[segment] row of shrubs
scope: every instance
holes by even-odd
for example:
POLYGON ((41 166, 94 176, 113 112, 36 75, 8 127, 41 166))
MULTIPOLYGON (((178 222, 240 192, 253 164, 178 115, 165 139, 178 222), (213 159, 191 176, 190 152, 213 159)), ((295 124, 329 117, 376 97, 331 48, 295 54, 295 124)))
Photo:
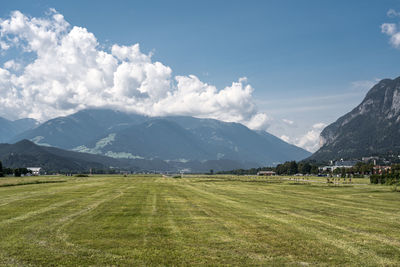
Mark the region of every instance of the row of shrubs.
POLYGON ((370 176, 370 183, 373 184, 384 184, 389 185, 400 184, 400 173, 393 173, 389 174, 384 174, 378 175, 380 174, 374 174, 370 176))

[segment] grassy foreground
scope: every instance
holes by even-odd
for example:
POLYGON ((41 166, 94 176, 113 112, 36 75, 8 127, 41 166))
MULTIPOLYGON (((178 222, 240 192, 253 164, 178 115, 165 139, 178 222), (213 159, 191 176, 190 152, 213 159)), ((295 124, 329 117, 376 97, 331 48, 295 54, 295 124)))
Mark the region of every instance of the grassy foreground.
POLYGON ((371 185, 334 185, 258 178, 238 178, 225 176, 205 177, 194 177, 179 179, 146 176, 110 177, 98 177, 84 178, 59 177, 55 178, 26 178, 22 181, 9 178, 3 181, 9 186, 0 187, 0 266, 74 265, 116 266, 201 265, 289 265, 300 266, 313 265, 400 266, 400 192, 391 192, 390 187, 371 185), (28 184, 29 179, 41 182, 28 184), (47 180, 60 182, 43 183, 47 180))

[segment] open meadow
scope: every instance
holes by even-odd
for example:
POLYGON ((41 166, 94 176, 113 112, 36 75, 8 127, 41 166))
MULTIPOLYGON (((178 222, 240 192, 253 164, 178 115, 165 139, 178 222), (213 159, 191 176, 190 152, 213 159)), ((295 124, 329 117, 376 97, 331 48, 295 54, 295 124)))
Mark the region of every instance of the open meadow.
POLYGON ((286 179, 224 176, 190 176, 183 178, 136 175, 132 176, 56 177, 0 178, 0 266, 74 265, 120 266, 221 265, 291 265, 296 266, 317 265, 374 266, 379 265, 400 266, 400 192, 394 192, 390 186, 369 185, 367 178, 353 184, 327 185, 322 178, 315 178, 315 182, 295 181, 286 179))

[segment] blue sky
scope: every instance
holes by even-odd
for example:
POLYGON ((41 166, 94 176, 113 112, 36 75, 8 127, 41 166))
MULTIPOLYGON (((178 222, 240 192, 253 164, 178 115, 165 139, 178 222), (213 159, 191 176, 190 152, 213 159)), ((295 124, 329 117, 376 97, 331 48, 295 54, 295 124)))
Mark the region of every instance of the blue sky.
POLYGON ((63 1, 5 1, 0 6, 0 18, 7 18, 14 9, 32 17, 41 17, 51 8, 55 8, 70 24, 86 28, 95 35, 100 45, 109 48, 112 44, 127 45, 138 43, 144 53, 153 52, 153 61, 160 61, 171 68, 174 75, 195 75, 205 82, 222 89, 242 77, 247 77, 247 81, 254 89, 253 96, 259 110, 264 112, 271 118, 269 131, 278 136, 287 136, 293 143, 311 130, 313 125, 320 123, 328 124, 358 105, 371 85, 378 79, 396 77, 400 75, 399 63, 400 51, 389 44, 389 37, 381 32, 381 24, 386 23, 398 23, 399 17, 390 18, 386 15, 389 9, 400 10, 400 1, 292 1, 63 1), (283 119, 290 123, 282 123, 283 119))

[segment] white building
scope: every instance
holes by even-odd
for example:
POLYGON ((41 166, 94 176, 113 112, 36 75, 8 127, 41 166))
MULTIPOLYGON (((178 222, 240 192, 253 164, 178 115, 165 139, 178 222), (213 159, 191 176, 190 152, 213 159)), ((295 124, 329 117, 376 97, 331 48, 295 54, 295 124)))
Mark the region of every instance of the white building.
POLYGON ((355 166, 357 162, 358 161, 348 161, 340 160, 342 161, 337 161, 332 165, 322 167, 318 168, 322 171, 334 171, 336 169, 341 168, 339 169, 346 168, 351 168, 355 166))
POLYGON ((37 176, 41 174, 40 173, 41 168, 39 167, 27 167, 28 171, 31 171, 33 176, 37 176))

